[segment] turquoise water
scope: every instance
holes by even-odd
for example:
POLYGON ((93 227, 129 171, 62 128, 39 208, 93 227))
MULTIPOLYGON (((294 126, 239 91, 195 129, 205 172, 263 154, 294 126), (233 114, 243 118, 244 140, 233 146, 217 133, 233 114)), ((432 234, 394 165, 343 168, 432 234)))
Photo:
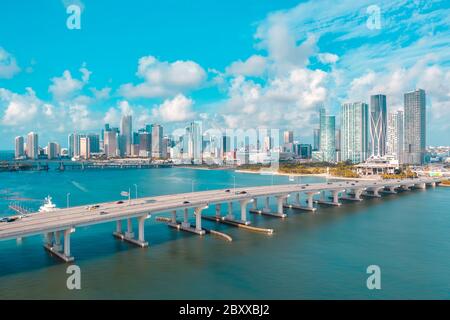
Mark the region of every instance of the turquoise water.
MULTIPOLYGON (((146 222, 145 233, 150 248, 142 249, 114 239, 111 234, 115 227, 113 223, 78 228, 72 236, 72 253, 81 269, 81 291, 66 289, 67 265, 49 256, 42 247, 42 236, 25 238, 19 243, 14 240, 0 242, 0 299, 18 298, 147 299, 304 299, 367 298, 371 299, 394 298, 449 298, 450 268, 449 214, 450 188, 439 187, 385 196, 381 199, 371 199, 358 203, 346 203, 341 207, 322 207, 315 213, 288 211, 289 216, 286 220, 249 214, 254 225, 274 228, 275 233, 271 236, 251 232, 207 221, 203 221, 205 227, 224 231, 234 237, 231 243, 210 235, 203 237, 173 230, 152 218, 146 222), (366 267, 374 264, 381 267, 381 290, 368 290, 366 286, 366 267)), ((120 199, 120 191, 130 188, 134 196, 134 184, 138 185, 139 197, 192 191, 192 181, 195 190, 232 187, 235 174, 237 186, 269 185, 273 177, 227 171, 213 171, 171 168, 163 169, 78 171, 68 172, 30 172, 0 173, 0 212, 7 213, 8 198, 44 199, 49 193, 60 208, 66 206, 66 194, 70 192, 70 204, 75 205, 120 199)), ((290 183, 287 177, 280 176, 273 179, 273 184, 290 183)), ((319 178, 302 178, 300 182, 320 182, 319 178)), ((37 208, 40 203, 29 200, 27 205, 37 208)))

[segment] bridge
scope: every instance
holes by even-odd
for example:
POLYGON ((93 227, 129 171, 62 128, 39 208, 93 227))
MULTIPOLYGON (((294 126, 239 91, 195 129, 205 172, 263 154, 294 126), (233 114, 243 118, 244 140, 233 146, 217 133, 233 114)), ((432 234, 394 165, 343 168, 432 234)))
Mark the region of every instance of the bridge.
POLYGON ((441 180, 430 178, 417 178, 415 179, 371 181, 347 181, 307 184, 293 184, 235 188, 194 192, 150 197, 144 197, 127 201, 106 202, 98 204, 78 206, 49 212, 42 212, 28 215, 13 222, 5 223, 0 223, 0 240, 13 239, 36 235, 44 235, 44 248, 54 255, 66 262, 73 261, 70 249, 70 235, 79 227, 110 222, 116 222, 116 230, 112 233, 116 237, 141 247, 149 246, 144 237, 144 224, 151 214, 157 215, 171 213, 170 226, 200 235, 204 235, 206 231, 202 226, 202 218, 244 227, 249 225, 248 212, 267 215, 282 218, 286 218, 283 208, 287 207, 297 210, 316 211, 319 205, 336 206, 341 206, 344 201, 362 201, 364 197, 379 197, 385 193, 396 193, 400 191, 407 191, 415 188, 424 189, 428 186, 435 187, 441 180), (215 216, 202 216, 202 211, 212 205, 215 205, 215 216), (233 214, 233 203, 238 203, 240 207, 240 213, 237 218, 233 214), (270 198, 275 198, 277 203, 275 212, 269 206, 270 198), (137 235, 134 234, 132 219, 136 219, 138 223, 137 235), (188 219, 192 211, 195 217, 195 224, 191 225, 188 219), (181 224, 177 220, 178 210, 183 213, 181 224), (265 200, 262 208, 258 208, 258 200, 265 200), (301 194, 306 195, 306 203, 301 203, 301 194), (227 209, 223 216, 222 209, 224 203, 227 209), (125 230, 123 230, 122 222, 126 222, 125 230), (248 210, 249 203, 253 206, 248 210))

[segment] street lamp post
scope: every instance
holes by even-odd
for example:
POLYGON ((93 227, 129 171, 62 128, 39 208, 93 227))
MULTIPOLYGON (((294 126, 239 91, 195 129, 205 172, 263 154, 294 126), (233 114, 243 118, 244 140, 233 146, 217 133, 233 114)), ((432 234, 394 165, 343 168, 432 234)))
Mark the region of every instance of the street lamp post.
POLYGON ((68 209, 69 207, 69 201, 70 193, 67 193, 66 196, 66 203, 68 209))

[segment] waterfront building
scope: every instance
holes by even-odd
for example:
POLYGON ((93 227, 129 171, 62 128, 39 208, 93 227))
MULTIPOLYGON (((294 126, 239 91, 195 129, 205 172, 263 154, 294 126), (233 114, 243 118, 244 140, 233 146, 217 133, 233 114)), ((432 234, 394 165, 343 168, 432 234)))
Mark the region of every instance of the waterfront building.
POLYGON ((110 131, 104 131, 104 149, 105 153, 108 158, 115 157, 117 156, 118 152, 117 138, 118 136, 117 131, 108 130, 110 131))
POLYGON ((404 95, 404 162, 410 164, 423 164, 425 159, 426 147, 426 95, 424 90, 419 89, 405 94, 404 95))
POLYGON ((157 158, 162 158, 162 148, 163 130, 163 126, 158 124, 153 124, 152 127, 152 137, 151 141, 152 145, 152 157, 157 158))
POLYGON ((49 160, 55 159, 58 158, 59 154, 59 145, 55 142, 49 142, 47 146, 47 156, 49 160))
POLYGON ((264 137, 263 151, 266 152, 270 152, 273 146, 273 139, 270 135, 264 137))
POLYGON ((289 144, 294 142, 294 135, 293 131, 289 130, 290 131, 284 131, 284 144, 289 144))
POLYGON ((79 135, 76 133, 72 133, 68 135, 68 148, 69 156, 72 157, 78 157, 80 154, 80 135, 79 135))
POLYGON ((382 157, 386 152, 386 142, 387 120, 387 115, 386 96, 382 94, 371 95, 370 106, 370 148, 370 153, 372 157, 382 157))
POLYGON ((389 113, 388 119, 387 136, 386 153, 395 157, 399 162, 399 163, 403 163, 403 151, 404 145, 403 141, 404 131, 404 115, 403 111, 398 111, 389 113))
POLYGON ((365 161, 368 157, 369 123, 368 104, 361 102, 356 102, 354 103, 344 103, 341 107, 341 158, 343 162, 349 160, 355 163, 359 163, 365 161))
POLYGON ((298 144, 298 149, 299 147, 298 154, 302 159, 311 159, 312 155, 312 148, 311 144, 298 144))
POLYGON ((149 132, 140 132, 139 135, 139 156, 142 157, 151 157, 152 147, 152 134, 149 132))
POLYGON ((100 138, 98 134, 97 134, 92 133, 87 135, 88 139, 89 137, 90 153, 99 153, 100 151, 100 138))
POLYGON ((186 130, 188 138, 188 158, 195 163, 202 163, 202 148, 203 144, 202 129, 202 123, 199 121, 192 121, 190 125, 186 130))
POLYGON ((320 129, 316 128, 313 132, 313 151, 318 151, 320 147, 320 129))
POLYGON ((121 133, 120 137, 121 145, 120 143, 121 151, 120 149, 121 155, 121 156, 125 155, 130 156, 131 154, 131 146, 133 142, 132 139, 132 116, 130 115, 123 115, 121 119, 121 123, 120 132, 121 133))
POLYGON ((336 162, 336 154, 335 131, 335 116, 328 115, 325 108, 321 106, 320 111, 320 141, 319 150, 322 154, 323 161, 330 162, 336 162))
POLYGON ((84 159, 89 159, 90 157, 91 148, 90 143, 90 137, 88 136, 82 136, 84 137, 80 137, 80 154, 79 156, 84 159))
POLYGON ((27 136, 26 153, 28 158, 31 159, 36 159, 40 156, 39 155, 38 134, 34 132, 30 132, 27 136))
POLYGON ((25 154, 24 149, 24 140, 23 136, 18 136, 16 137, 15 138, 15 158, 18 159, 23 158, 25 154))

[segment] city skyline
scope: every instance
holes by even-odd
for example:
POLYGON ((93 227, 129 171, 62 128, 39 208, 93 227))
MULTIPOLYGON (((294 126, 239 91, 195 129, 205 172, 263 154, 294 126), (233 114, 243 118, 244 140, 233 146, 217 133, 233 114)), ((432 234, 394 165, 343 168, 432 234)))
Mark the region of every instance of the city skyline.
POLYGON ((415 3, 405 8, 398 2, 379 1, 383 21, 380 28, 369 28, 367 7, 373 3, 344 1, 341 6, 332 6, 327 16, 323 1, 308 1, 298 4, 288 0, 266 3, 255 8, 250 5, 231 1, 222 7, 223 16, 217 14, 217 8, 205 2, 201 2, 202 12, 179 3, 185 14, 175 21, 163 21, 158 17, 169 8, 165 4, 153 9, 148 3, 134 0, 138 5, 125 8, 112 6, 105 17, 101 3, 83 3, 81 30, 68 30, 64 23, 65 6, 62 2, 48 3, 50 29, 36 22, 41 18, 32 13, 38 11, 34 3, 23 4, 28 10, 6 3, 0 13, 0 21, 10 21, 10 27, 0 29, 0 149, 8 149, 18 130, 42 132, 44 141, 64 141, 66 132, 87 132, 100 129, 99 123, 117 123, 123 114, 131 112, 139 127, 145 123, 164 123, 168 130, 179 127, 180 123, 198 120, 212 127, 231 128, 252 128, 264 126, 293 131, 307 142, 313 143, 313 128, 319 125, 315 107, 319 103, 326 105, 331 114, 338 114, 342 103, 349 101, 369 101, 371 95, 385 94, 392 111, 402 109, 404 92, 422 88, 426 89, 428 141, 432 145, 448 145, 449 129, 448 125, 449 53, 442 49, 448 41, 447 8, 441 3, 428 4, 415 3), (136 21, 145 21, 144 28, 133 21, 127 24, 127 35, 113 17, 128 13, 136 14, 136 21), (223 19, 231 11, 237 23, 225 32, 223 19), (313 25, 303 13, 312 11, 323 24, 313 25), (3 14, 24 16, 23 28, 3 14), (34 36, 38 45, 15 40, 34 36), (106 34, 99 26, 104 24, 112 31, 106 34), (60 39, 57 46, 48 39, 60 39), (425 20, 433 21, 428 25, 420 24, 425 20), (124 45, 117 49, 117 40, 124 45), (10 29, 17 31, 12 38, 10 29), (208 30, 202 27, 206 22, 209 26, 208 30), (401 37, 407 31, 408 39, 401 37), (330 25, 340 25, 335 30, 330 25), (240 10, 233 10, 239 4, 240 10))

